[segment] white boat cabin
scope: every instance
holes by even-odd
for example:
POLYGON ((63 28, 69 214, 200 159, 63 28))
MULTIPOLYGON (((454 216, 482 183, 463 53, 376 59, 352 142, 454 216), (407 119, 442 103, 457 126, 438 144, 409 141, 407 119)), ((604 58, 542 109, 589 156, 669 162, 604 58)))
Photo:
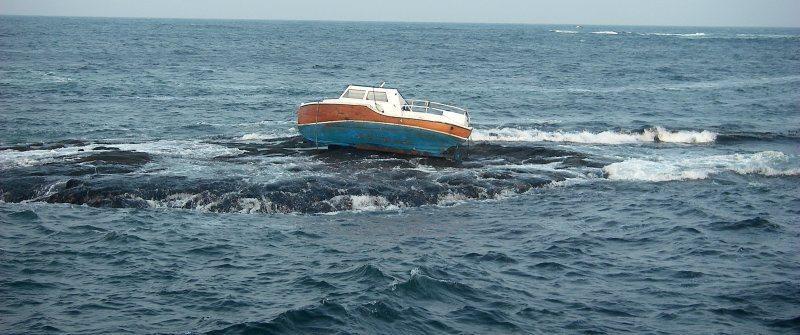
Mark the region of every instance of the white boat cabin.
POLYGON ((336 99, 325 99, 321 103, 346 104, 357 104, 367 106, 380 113, 391 116, 424 120, 441 122, 469 128, 469 114, 465 109, 454 106, 423 100, 404 99, 397 89, 378 87, 372 87, 351 85, 336 99))

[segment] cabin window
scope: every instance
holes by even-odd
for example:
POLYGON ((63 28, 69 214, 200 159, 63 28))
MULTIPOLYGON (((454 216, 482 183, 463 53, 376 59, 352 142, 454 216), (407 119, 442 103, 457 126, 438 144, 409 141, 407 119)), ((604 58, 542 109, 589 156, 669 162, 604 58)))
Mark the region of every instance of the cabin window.
POLYGON ((366 92, 365 90, 350 89, 348 90, 347 90, 343 96, 343 98, 360 99, 364 99, 364 96, 366 92))
POLYGON ((367 100, 371 100, 384 102, 388 102, 388 97, 386 92, 374 92, 370 91, 367 95, 367 100))

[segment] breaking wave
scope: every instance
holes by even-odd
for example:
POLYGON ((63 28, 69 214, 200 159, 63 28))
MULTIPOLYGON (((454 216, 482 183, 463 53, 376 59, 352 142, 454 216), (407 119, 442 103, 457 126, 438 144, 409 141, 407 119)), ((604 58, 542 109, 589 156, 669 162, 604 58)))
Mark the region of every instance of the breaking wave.
POLYGON ((134 144, 116 144, 112 147, 80 143, 76 145, 46 150, 39 146, 3 150, 0 157, 15 163, 5 165, 0 180, 0 200, 7 202, 44 202, 120 208, 176 208, 212 212, 269 213, 334 213, 344 211, 382 211, 430 205, 450 206, 464 201, 500 199, 589 174, 599 177, 602 164, 581 153, 537 147, 508 147, 491 144, 475 144, 470 151, 470 160, 461 165, 448 161, 347 149, 315 150, 304 143, 299 136, 256 143, 235 141, 218 143, 163 141, 134 144), (20 165, 17 155, 38 161, 20 165), (231 172, 220 175, 220 166, 231 172))
POLYGON ((736 34, 736 38, 743 39, 787 39, 800 38, 800 35, 790 34, 736 34))
POLYGON ((289 136, 294 136, 298 132, 290 130, 284 133, 265 133, 259 132, 249 133, 244 135, 240 137, 240 140, 247 141, 255 141, 268 140, 288 137, 289 136))
POLYGON ((664 36, 687 37, 702 37, 706 36, 706 34, 701 32, 696 32, 698 33, 647 33, 643 35, 664 36))
MULTIPOLYGON (((767 33, 759 34, 742 34, 742 33, 733 35, 729 34, 710 34, 702 32, 684 33, 662 32, 633 32, 611 31, 592 31, 591 34, 604 35, 618 35, 622 34, 636 36, 677 37, 677 38, 696 39, 749 39, 753 40, 764 39, 795 39, 800 38, 800 35, 792 34, 771 34, 767 33)), ((581 32, 574 30, 565 30, 551 29, 549 32, 567 34, 577 34, 581 32)))
POLYGON ((582 131, 578 132, 546 131, 535 129, 502 128, 496 129, 477 129, 473 132, 472 139, 477 141, 524 142, 563 142, 593 144, 617 144, 662 142, 675 143, 687 143, 691 144, 712 143, 716 140, 717 134, 708 130, 696 131, 671 131, 661 127, 646 129, 640 133, 630 133, 610 131, 596 132, 582 131))
POLYGON ((274 138, 271 134, 255 133, 249 133, 244 135, 239 139, 246 141, 261 140, 274 138))
POLYGON ((727 172, 734 172, 740 174, 755 174, 767 176, 791 176, 800 174, 800 168, 790 166, 789 156, 781 152, 773 151, 765 151, 752 154, 719 155, 691 158, 670 160, 646 160, 635 158, 608 165, 603 168, 607 178, 611 180, 644 181, 658 182, 680 180, 694 180, 705 179, 712 175, 727 172))
POLYGON ((0 201, 65 203, 97 207, 187 209, 204 212, 275 213, 321 213, 391 211, 424 206, 450 206, 469 201, 498 200, 552 187, 575 187, 604 177, 610 180, 662 181, 705 178, 723 172, 777 176, 798 175, 800 170, 792 158, 780 152, 766 151, 757 153, 669 159, 634 158, 621 161, 567 149, 558 149, 526 143, 491 143, 553 141, 608 144, 664 141, 679 143, 713 143, 716 134, 706 131, 669 131, 658 127, 637 133, 600 132, 549 132, 506 128, 476 132, 479 142, 470 147, 469 158, 460 163, 442 160, 355 150, 345 148, 318 150, 303 141, 301 137, 278 138, 256 143, 244 141, 221 142, 157 141, 140 143, 92 144, 78 141, 45 145, 39 144, 0 150, 0 201), (229 172, 220 174, 220 166, 229 172))
POLYGON ((24 167, 54 163, 62 161, 79 162, 99 153, 116 151, 145 153, 150 155, 197 159, 207 159, 216 157, 238 155, 245 151, 216 144, 194 141, 172 140, 161 140, 152 142, 134 143, 100 143, 94 144, 78 143, 82 145, 66 146, 61 144, 50 146, 30 146, 22 148, 8 148, 0 151, 0 168, 24 167))

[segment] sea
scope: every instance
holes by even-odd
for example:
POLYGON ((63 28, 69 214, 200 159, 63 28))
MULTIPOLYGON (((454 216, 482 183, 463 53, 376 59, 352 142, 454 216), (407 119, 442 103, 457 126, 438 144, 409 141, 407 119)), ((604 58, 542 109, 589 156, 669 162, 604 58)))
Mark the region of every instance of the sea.
POLYGON ((740 28, 217 20, 0 16, 0 334, 798 334, 800 325, 800 28, 740 28), (295 127, 299 104, 339 96, 348 84, 378 85, 384 82, 408 98, 427 99, 468 108, 474 129, 468 155, 461 162, 338 148, 327 150, 302 140, 295 127))

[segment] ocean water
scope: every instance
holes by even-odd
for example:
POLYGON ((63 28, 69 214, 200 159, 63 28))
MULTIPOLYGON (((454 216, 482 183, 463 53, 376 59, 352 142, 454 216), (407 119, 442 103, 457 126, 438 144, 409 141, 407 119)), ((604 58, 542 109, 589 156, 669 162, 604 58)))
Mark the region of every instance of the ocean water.
POLYGON ((0 16, 0 333, 201 333, 224 334, 285 333, 333 334, 636 333, 800 333, 800 29, 504 25, 64 18, 0 16), (352 150, 318 150, 301 140, 293 124, 298 104, 336 96, 348 85, 386 83, 409 97, 426 98, 469 108, 474 126, 470 154, 462 163, 352 150))

